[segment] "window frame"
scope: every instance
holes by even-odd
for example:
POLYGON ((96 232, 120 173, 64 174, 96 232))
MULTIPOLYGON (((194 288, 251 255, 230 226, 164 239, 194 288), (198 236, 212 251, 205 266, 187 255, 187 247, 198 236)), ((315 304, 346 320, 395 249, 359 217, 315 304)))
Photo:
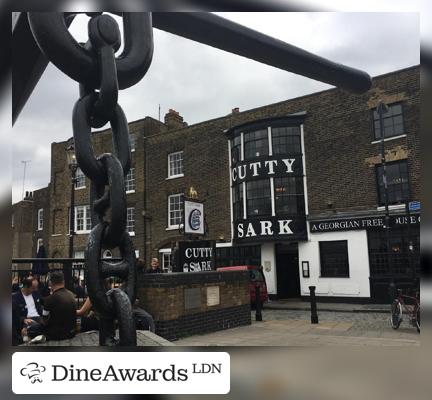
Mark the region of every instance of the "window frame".
POLYGON ((43 230, 44 220, 44 210, 43 208, 39 208, 37 212, 37 230, 39 231, 43 230))
MULTIPOLYGON (((302 176, 285 176, 283 177, 277 177, 273 178, 274 180, 274 193, 273 193, 275 205, 275 215, 297 215, 301 216, 306 214, 305 205, 304 182, 302 176), (282 194, 275 193, 278 186, 278 181, 283 181, 286 180, 289 182, 292 180, 294 181, 294 193, 282 194), (281 205, 281 200, 285 198, 285 199, 291 199, 295 199, 296 207, 296 211, 285 211, 279 208, 281 205), (297 187, 301 187, 301 191, 297 191, 297 187)), ((291 206, 291 204, 288 205, 291 206)))
POLYGON ((135 152, 136 148, 137 138, 137 136, 138 135, 130 133, 129 136, 130 148, 131 152, 135 152))
POLYGON ((300 125, 295 125, 291 126, 270 126, 271 141, 271 145, 272 155, 280 156, 281 155, 295 154, 298 155, 302 154, 301 131, 300 125), (290 137, 298 139, 298 149, 292 150, 294 149, 288 149, 288 151, 282 152, 278 151, 281 147, 280 144, 276 145, 277 141, 276 139, 283 138, 285 137, 290 137), (281 130, 283 129, 298 129, 298 134, 297 132, 293 134, 289 133, 285 135, 277 134, 277 130, 281 130))
POLYGON ((80 167, 78 167, 75 174, 74 186, 74 190, 81 190, 86 188, 86 177, 80 167), (79 186, 78 183, 81 183, 79 186))
POLYGON ((90 205, 78 205, 74 207, 74 232, 77 234, 86 234, 90 232, 92 223, 91 222, 91 212, 90 205), (83 218, 83 227, 84 229, 79 230, 77 229, 78 225, 78 209, 82 209, 84 210, 82 220, 83 218), (88 230, 88 222, 90 222, 90 227, 88 230))
MULTIPOLYGON (((383 131, 384 137, 384 141, 393 138, 406 135, 404 119, 405 111, 405 107, 404 102, 400 101, 396 102, 386 105, 390 108, 394 106, 400 105, 401 106, 402 126, 402 133, 395 134, 393 129, 393 134, 387 137, 383 131)), ((375 127, 375 122, 378 121, 379 123, 379 115, 377 120, 375 121, 374 112, 377 112, 377 107, 370 109, 371 120, 372 142, 379 142, 382 140, 379 130, 377 133, 375 127)), ((390 117, 386 117, 385 118, 383 114, 383 121, 386 119, 393 118, 394 116, 390 117)))
MULTIPOLYGON (((254 180, 246 182, 246 218, 264 217, 268 217, 272 216, 272 207, 272 194, 271 181, 269 178, 254 180), (265 183, 263 182, 268 182, 268 188, 269 194, 268 198, 269 204, 269 212, 264 214, 260 213, 256 214, 252 214, 248 211, 250 211, 249 201, 250 202, 254 200, 258 200, 267 199, 267 197, 261 196, 263 197, 258 197, 250 198, 249 193, 249 185, 250 185, 258 183, 265 183)), ((264 189, 262 187, 260 192, 264 193, 264 189)))
POLYGON ((136 167, 131 167, 128 173, 125 177, 125 186, 126 194, 135 193, 136 187, 135 168, 136 167), (133 187, 132 189, 128 189, 128 185, 134 186, 133 187), (133 175, 131 179, 128 179, 129 174, 133 175))
MULTIPOLYGON (((386 168, 393 165, 404 163, 406 164, 407 176, 407 186, 408 186, 406 199, 399 202, 393 202, 389 200, 388 201, 389 206, 393 205, 404 204, 409 201, 410 201, 411 197, 410 175, 409 170, 409 166, 408 159, 404 159, 395 161, 386 162, 386 168)), ((377 204, 379 208, 385 206, 385 199, 381 203, 380 188, 379 182, 380 184, 379 170, 381 166, 382 168, 382 163, 375 165, 375 180, 376 186, 377 204)), ((388 171, 386 171, 386 176, 388 179, 388 171)), ((384 190, 384 184, 383 186, 383 192, 384 190)))
POLYGON ((242 182, 242 183, 232 186, 231 191, 232 189, 232 198, 233 220, 235 221, 244 219, 244 201, 245 203, 244 194, 244 188, 245 182, 242 182), (239 197, 238 195, 239 200, 237 202, 236 199, 236 191, 238 191, 239 197))
MULTIPOLYGON (((169 153, 167 157, 168 163, 168 168, 167 179, 173 179, 177 178, 184 177, 184 152, 182 149, 181 151, 177 151, 175 152, 169 153), (173 174, 171 174, 171 157, 174 156, 179 155, 177 154, 181 154, 181 173, 173 174)), ((180 160, 176 160, 173 162, 177 162, 180 160)))
MULTIPOLYGON (((244 161, 248 161, 256 159, 263 157, 267 157, 270 156, 271 152, 269 136, 268 131, 268 126, 266 127, 258 128, 253 130, 247 131, 244 132, 243 137, 242 145, 243 149, 243 159, 244 161), (251 143, 255 143, 262 140, 266 140, 267 142, 267 153, 265 154, 260 154, 258 157, 255 150, 255 156, 254 154, 251 158, 247 153, 247 145, 251 143), (247 136, 261 131, 266 133, 265 134, 263 138, 255 139, 257 138, 255 138, 251 140, 247 140, 247 136)), ((255 149, 256 151, 256 145, 255 147, 254 145, 255 149)))
POLYGON ((162 271, 166 273, 171 273, 173 265, 172 266, 173 259, 172 252, 170 251, 160 251, 159 253, 161 256, 162 262, 160 263, 162 267, 162 271), (168 260, 168 265, 166 265, 167 263, 168 260))
POLYGON ((184 218, 184 194, 182 193, 178 193, 174 194, 168 195, 167 199, 168 221, 167 225, 167 229, 178 229, 183 222, 184 218), (180 210, 176 210, 172 211, 175 212, 180 211, 180 218, 179 216, 180 223, 178 224, 171 224, 171 203, 170 199, 175 197, 179 197, 180 200, 179 205, 180 203, 180 210))
POLYGON ((350 278, 349 252, 348 247, 348 240, 329 240, 325 241, 319 241, 319 249, 320 271, 320 276, 318 277, 322 278, 341 279, 339 278, 345 279, 350 278), (345 243, 346 253, 346 266, 347 274, 345 275, 331 275, 326 272, 326 274, 323 274, 323 265, 325 265, 325 263, 323 263, 323 248, 325 244, 332 243, 337 243, 335 242, 344 243, 345 243))
POLYGON ((129 234, 131 236, 135 236, 135 227, 136 229, 135 222, 136 222, 135 215, 135 207, 127 207, 126 220, 126 230, 129 234), (133 210, 132 213, 133 218, 132 219, 128 218, 130 217, 130 210, 133 210), (130 221, 132 221, 133 222, 130 227, 130 221), (132 226, 133 229, 131 230, 128 229, 132 226))

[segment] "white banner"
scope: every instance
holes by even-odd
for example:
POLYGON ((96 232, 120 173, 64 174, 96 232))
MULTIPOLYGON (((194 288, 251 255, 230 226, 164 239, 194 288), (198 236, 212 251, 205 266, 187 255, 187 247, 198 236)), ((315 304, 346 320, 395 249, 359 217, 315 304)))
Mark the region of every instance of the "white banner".
POLYGON ((230 389, 230 355, 224 352, 89 352, 15 352, 12 357, 12 389, 15 394, 30 394, 34 395, 43 394, 228 394, 230 389))
POLYGON ((188 200, 185 200, 184 204, 185 226, 185 234, 198 234, 203 235, 205 231, 204 222, 204 206, 202 203, 188 200))

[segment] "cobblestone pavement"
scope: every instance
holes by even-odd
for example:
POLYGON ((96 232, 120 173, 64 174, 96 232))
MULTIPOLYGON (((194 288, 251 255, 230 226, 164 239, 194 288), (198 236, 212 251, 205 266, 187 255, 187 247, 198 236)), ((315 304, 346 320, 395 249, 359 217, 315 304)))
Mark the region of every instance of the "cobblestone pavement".
MULTIPOLYGON (((368 313, 354 313, 340 312, 318 311, 318 315, 320 323, 329 322, 339 322, 351 324, 350 328, 340 334, 351 335, 382 337, 388 337, 414 339, 419 339, 419 335, 414 327, 411 326, 405 316, 400 328, 396 331, 391 328, 389 320, 390 316, 390 312, 387 314, 366 312, 368 313)), ((263 320, 305 320, 310 321, 310 312, 297 310, 268 310, 264 309, 262 313, 263 315, 263 320)), ((253 322, 255 319, 255 313, 253 310, 252 315, 253 322)))
MULTIPOLYGON (((91 331, 89 332, 81 333, 77 334, 74 338, 66 340, 57 341, 53 340, 42 343, 36 344, 28 344, 25 346, 63 346, 67 347, 82 346, 99 346, 99 333, 96 331, 91 331)), ((137 346, 174 346, 176 345, 155 334, 151 332, 147 331, 143 331, 137 330, 137 346)))
POLYGON ((319 312, 319 324, 311 325, 310 320, 310 312, 298 310, 269 310, 263 309, 263 322, 255 322, 255 311, 252 312, 252 325, 239 327, 207 334, 188 337, 174 342, 178 346, 330 346, 418 346, 420 342, 420 337, 415 328, 409 325, 408 321, 403 321, 398 330, 392 330, 389 321, 389 314, 375 313, 319 312))

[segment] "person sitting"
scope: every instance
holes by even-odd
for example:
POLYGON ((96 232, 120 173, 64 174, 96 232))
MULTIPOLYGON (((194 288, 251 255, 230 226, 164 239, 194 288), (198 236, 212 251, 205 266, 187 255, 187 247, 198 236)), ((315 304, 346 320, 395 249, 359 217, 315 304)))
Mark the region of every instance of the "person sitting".
POLYGON ((75 335, 76 321, 76 303, 75 296, 72 292, 65 288, 64 281, 64 277, 62 271, 56 271, 51 273, 49 278, 52 294, 43 300, 43 315, 44 319, 41 324, 29 326, 27 330, 28 336, 31 338, 41 335, 45 335, 48 340, 62 340, 71 338, 75 335))
POLYGON ((147 270, 147 273, 160 273, 162 272, 160 268, 159 267, 159 262, 158 258, 152 258, 151 262, 151 266, 150 269, 147 270))
POLYGON ((42 323, 42 308, 41 299, 38 293, 33 277, 27 277, 22 280, 22 288, 12 294, 12 298, 13 314, 15 318, 15 329, 19 330, 18 335, 21 335, 22 329, 42 323))
POLYGON ((81 308, 76 311, 76 316, 81 318, 80 331, 85 332, 95 330, 99 330, 99 318, 97 314, 92 309, 92 305, 91 301, 89 297, 87 297, 84 303, 81 308))
POLYGON ((84 299, 86 296, 84 287, 81 284, 81 282, 80 277, 74 276, 73 279, 73 291, 77 298, 80 299, 84 299))
POLYGON ((14 278, 13 276, 12 283, 12 293, 18 292, 20 289, 19 283, 19 279, 16 275, 14 278))

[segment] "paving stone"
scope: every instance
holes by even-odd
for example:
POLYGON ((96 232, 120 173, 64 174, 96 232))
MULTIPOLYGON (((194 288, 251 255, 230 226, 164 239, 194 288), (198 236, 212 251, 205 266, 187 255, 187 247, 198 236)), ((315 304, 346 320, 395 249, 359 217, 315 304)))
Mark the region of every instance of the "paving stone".
MULTIPOLYGON (((52 347, 57 346, 72 347, 95 346, 99 346, 99 333, 96 331, 86 332, 77 334, 74 338, 66 340, 58 341, 46 341, 45 343, 30 345, 32 344, 26 344, 22 346, 30 346, 34 347, 39 346, 47 346, 52 347)), ((175 344, 170 342, 163 338, 149 331, 142 331, 138 330, 137 333, 137 346, 175 346, 175 344)))
POLYGON ((276 310, 264 309, 263 314, 263 322, 254 322, 254 312, 252 312, 252 325, 230 329, 206 335, 197 335, 177 341, 175 345, 197 345, 246 346, 254 345, 261 346, 396 346, 418 346, 420 342, 420 337, 414 328, 406 324, 396 331, 391 328, 389 321, 389 315, 385 313, 377 313, 341 312, 325 311, 319 312, 319 324, 310 324, 310 311, 294 310, 276 310))

